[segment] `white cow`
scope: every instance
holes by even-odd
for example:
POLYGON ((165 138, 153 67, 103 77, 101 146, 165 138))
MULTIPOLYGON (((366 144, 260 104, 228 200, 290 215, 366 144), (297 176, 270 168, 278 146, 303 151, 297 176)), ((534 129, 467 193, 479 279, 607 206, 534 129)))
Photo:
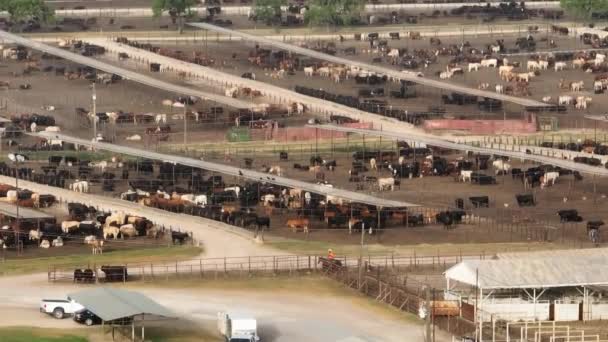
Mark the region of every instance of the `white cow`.
POLYGON ((496 93, 501 94, 505 93, 504 92, 504 86, 502 85, 498 85, 498 83, 495 87, 496 93))
POLYGON ((459 178, 462 182, 471 182, 472 180, 472 172, 474 171, 468 170, 461 170, 459 178))
POLYGON ((499 67, 499 76, 503 77, 502 76, 510 74, 513 71, 514 67, 515 66, 508 65, 504 65, 499 67))
POLYGON ((111 236, 114 238, 112 239, 117 239, 120 232, 120 230, 118 227, 112 226, 107 226, 103 228, 103 238, 106 239, 111 236))
POLYGON ((261 201, 262 201, 264 206, 269 206, 274 202, 276 198, 275 195, 271 194, 267 194, 263 196, 262 195, 261 201))
POLYGON ((379 178, 378 181, 378 186, 380 190, 387 190, 389 187, 391 191, 394 191, 395 183, 395 178, 391 177, 389 178, 379 178))
POLYGON ((538 62, 536 61, 530 60, 532 61, 527 61, 527 70, 540 70, 540 66, 538 62))
POLYGON ((328 67, 320 67, 322 68, 318 68, 317 71, 318 72, 320 76, 324 77, 328 77, 330 75, 330 71, 328 67))
POLYGON ((377 165, 376 160, 375 158, 371 158, 370 161, 370 169, 375 170, 377 170, 377 165))
POLYGON ((310 77, 312 77, 314 73, 314 68, 312 67, 305 67, 304 70, 305 76, 310 77))
POLYGON ((30 230, 29 233, 29 240, 39 240, 41 236, 41 233, 39 229, 37 230, 30 230))
POLYGON ((478 71, 481 66, 481 63, 469 63, 468 66, 468 71, 470 72, 474 70, 474 71, 478 71))
POLYGON ((578 109, 587 109, 588 104, 592 101, 592 98, 590 97, 580 96, 576 98, 576 103, 575 108, 578 109))
POLYGON ((136 134, 135 135, 129 136, 126 137, 126 140, 129 141, 141 141, 142 137, 140 136, 142 135, 136 134))
POLYGON ((61 228, 64 233, 69 233, 70 231, 78 229, 80 222, 78 221, 63 221, 61 224, 61 228))
POLYGON ((574 98, 572 96, 568 95, 563 95, 558 97, 558 104, 561 105, 570 105, 574 100, 574 98))
POLYGON ((541 70, 547 70, 549 65, 549 62, 547 61, 542 60, 538 62, 539 66, 541 70))
POLYGON ((495 169, 496 176, 497 175, 504 172, 505 174, 511 169, 511 165, 505 162, 504 160, 500 159, 499 160, 495 160, 493 163, 493 166, 495 169))
POLYGON ((556 62, 554 66, 554 70, 557 71, 555 72, 563 70, 567 68, 567 64, 564 62, 556 62))
POLYGON ((583 90, 584 86, 584 81, 579 81, 577 82, 572 82, 570 85, 571 92, 572 91, 579 91, 583 90))
POLYGON ((498 60, 494 58, 495 59, 485 59, 481 61, 481 66, 486 67, 492 67, 496 68, 498 63, 498 60))
POLYGON ((240 187, 238 186, 233 186, 231 187, 227 187, 223 190, 226 191, 234 191, 236 195, 237 199, 239 197, 240 189, 240 187))
POLYGON ((546 172, 542 178, 541 184, 541 188, 547 187, 549 185, 554 185, 559 176, 559 172, 546 172))

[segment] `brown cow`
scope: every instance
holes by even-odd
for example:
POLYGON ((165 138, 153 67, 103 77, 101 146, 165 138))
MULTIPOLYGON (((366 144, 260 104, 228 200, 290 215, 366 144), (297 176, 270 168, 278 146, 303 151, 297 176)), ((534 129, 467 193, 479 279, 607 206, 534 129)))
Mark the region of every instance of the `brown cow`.
POLYGON ((30 199, 20 200, 17 203, 17 205, 21 207, 32 208, 35 206, 35 202, 33 198, 32 200, 30 197, 30 199))
POLYGON ((289 219, 287 220, 287 224, 288 228, 292 228, 293 232, 297 232, 299 229, 303 229, 303 232, 307 234, 309 231, 309 220, 305 218, 298 218, 296 219, 289 219))

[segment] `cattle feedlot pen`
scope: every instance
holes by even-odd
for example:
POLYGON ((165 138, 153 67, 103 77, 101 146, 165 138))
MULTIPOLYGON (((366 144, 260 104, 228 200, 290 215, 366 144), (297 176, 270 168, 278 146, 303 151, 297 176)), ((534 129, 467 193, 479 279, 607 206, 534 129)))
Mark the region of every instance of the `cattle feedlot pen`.
POLYGON ((603 176, 608 176, 608 169, 601 166, 597 167, 562 159, 520 152, 497 149, 479 147, 463 144, 451 142, 440 137, 413 133, 409 132, 405 134, 397 132, 351 128, 332 125, 314 125, 313 127, 330 130, 368 135, 380 136, 392 139, 408 141, 413 141, 433 146, 463 151, 469 151, 477 153, 506 156, 523 160, 527 160, 555 166, 592 175, 603 176))
POLYGON ((238 177, 294 188, 298 188, 315 193, 338 197, 354 202, 383 207, 416 207, 420 205, 410 203, 379 198, 361 193, 341 189, 331 188, 325 186, 259 172, 190 158, 158 153, 135 148, 100 142, 92 142, 87 140, 56 133, 52 132, 41 132, 37 133, 27 133, 33 136, 41 137, 47 139, 58 139, 79 145, 87 146, 116 153, 180 164, 238 177))
POLYGON ((318 59, 349 66, 359 67, 366 70, 386 75, 390 78, 404 80, 431 87, 466 94, 499 100, 529 107, 548 107, 547 103, 490 92, 467 87, 422 77, 418 77, 414 75, 396 70, 372 65, 365 63, 342 58, 319 52, 313 50, 250 34, 224 28, 214 25, 203 23, 188 23, 188 25, 195 27, 229 35, 240 37, 246 40, 275 47, 284 50, 318 59))
POLYGON ((192 96, 222 104, 236 108, 250 108, 255 106, 252 103, 216 94, 201 91, 173 84, 144 75, 87 57, 83 56, 58 48, 41 43, 13 34, 0 30, 0 38, 7 41, 11 41, 15 43, 59 57, 100 70, 122 76, 123 78, 146 85, 178 94, 192 96))

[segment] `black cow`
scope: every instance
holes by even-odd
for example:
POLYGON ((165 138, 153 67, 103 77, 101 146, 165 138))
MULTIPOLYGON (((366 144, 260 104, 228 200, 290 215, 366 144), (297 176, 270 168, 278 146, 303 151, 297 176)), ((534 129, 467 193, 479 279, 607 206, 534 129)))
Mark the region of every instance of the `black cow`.
POLYGON ((556 213, 559 215, 561 223, 562 222, 582 222, 583 218, 579 215, 577 210, 575 209, 567 209, 565 210, 560 210, 556 213))
POLYGON ((418 214, 416 215, 408 215, 407 218, 407 226, 411 227, 422 226, 424 223, 424 218, 423 214, 418 214))
POLYGON ((441 212, 436 215, 436 220, 441 223, 445 225, 443 226, 447 229, 453 224, 458 224, 462 222, 462 218, 467 214, 464 211, 460 210, 453 210, 449 211, 445 211, 441 212))
POLYGON ((185 232, 171 231, 171 237, 174 244, 182 244, 187 240, 189 239, 189 234, 185 232))
POLYGON ((489 197, 487 196, 476 196, 472 197, 469 197, 469 199, 472 205, 476 208, 484 207, 488 208, 489 206, 489 197))
POLYGON ((520 207, 524 207, 535 206, 535 200, 533 194, 517 194, 516 197, 517 202, 520 207))
POLYGON ((128 277, 127 268, 126 266, 113 266, 104 265, 100 267, 102 268, 101 269, 105 274, 105 280, 106 282, 110 282, 127 281, 128 277))
POLYGON ((258 229, 261 229, 262 227, 266 227, 266 229, 270 229, 270 218, 267 216, 257 216, 255 222, 256 224, 258 229))
POLYGON ((256 79, 255 73, 249 72, 245 72, 247 73, 244 73, 240 76, 243 78, 254 80, 256 79))
POLYGON ((344 215, 338 215, 331 217, 327 217, 327 227, 330 228, 335 227, 337 228, 346 226, 348 223, 348 217, 344 215))
POLYGON ((81 269, 76 269, 73 274, 73 281, 77 283, 90 283, 95 281, 95 275, 93 271, 94 270, 88 269, 83 270, 81 269))

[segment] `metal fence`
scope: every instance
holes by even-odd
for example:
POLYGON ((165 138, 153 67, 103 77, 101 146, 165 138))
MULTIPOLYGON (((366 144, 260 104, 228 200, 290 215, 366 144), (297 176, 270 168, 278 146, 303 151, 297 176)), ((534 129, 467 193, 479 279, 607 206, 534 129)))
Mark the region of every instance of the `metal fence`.
MULTIPOLYGON (((267 276, 280 274, 295 275, 304 273, 321 271, 323 258, 315 255, 274 255, 272 256, 255 256, 197 259, 185 261, 170 260, 151 263, 113 263, 112 266, 121 266, 127 269, 128 275, 124 280, 158 281, 176 278, 193 277, 212 279, 227 277, 240 277, 267 276)), ((366 269, 383 272, 387 270, 403 272, 426 269, 440 271, 463 260, 478 259, 484 259, 492 256, 484 253, 477 254, 429 255, 398 255, 394 254, 380 255, 364 255, 362 259, 366 269)), ((91 263, 82 265, 68 264, 53 264, 48 267, 48 278, 49 282, 62 281, 74 281, 73 273, 75 269, 90 269, 97 273, 102 265, 91 263)), ((358 255, 346 255, 337 258, 343 267, 357 269, 360 264, 358 255)), ((103 277, 99 276, 95 280, 103 282, 103 277)))

